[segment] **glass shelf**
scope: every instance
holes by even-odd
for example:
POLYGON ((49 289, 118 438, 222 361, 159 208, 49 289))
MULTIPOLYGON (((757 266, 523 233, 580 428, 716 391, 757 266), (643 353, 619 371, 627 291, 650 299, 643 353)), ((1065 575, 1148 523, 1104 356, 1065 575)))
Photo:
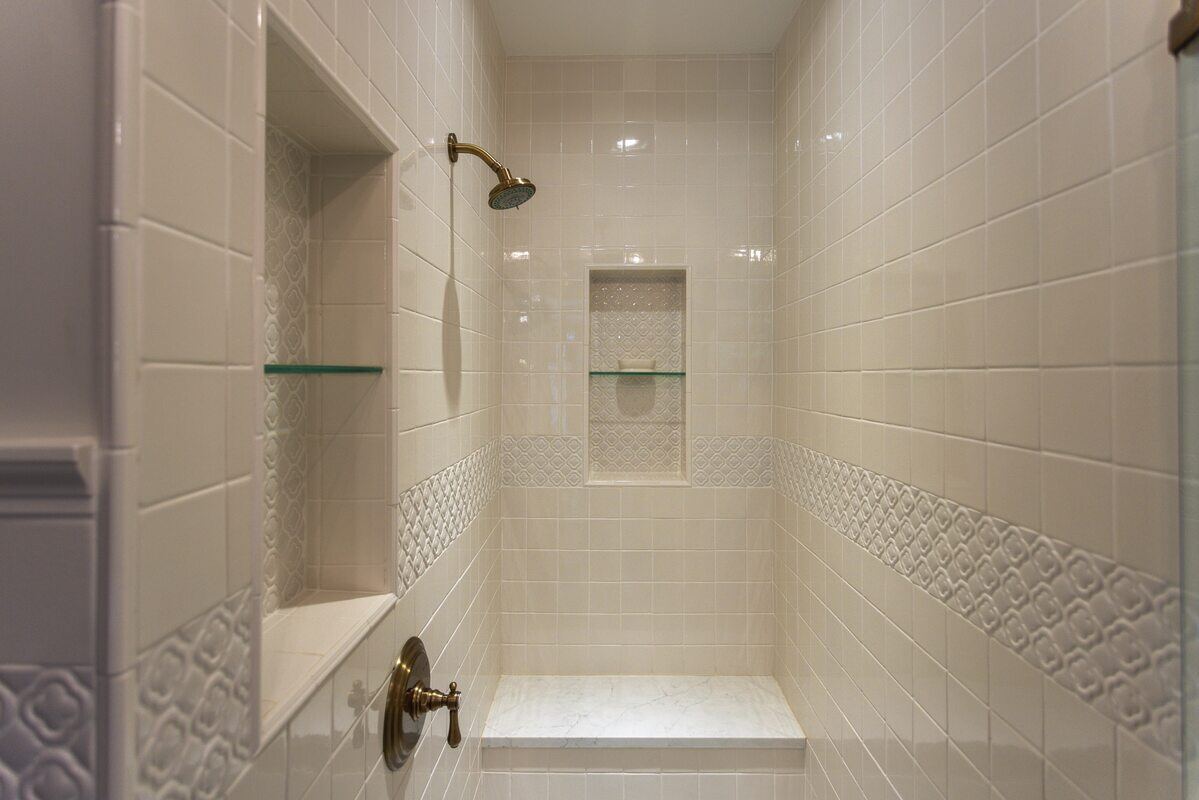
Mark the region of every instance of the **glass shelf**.
POLYGON ((681 377, 687 374, 682 371, 592 371, 588 374, 592 376, 628 376, 639 377, 652 376, 675 377, 681 377))
POLYGON ((383 370, 382 366, 356 365, 308 364, 291 364, 269 363, 264 365, 264 374, 381 374, 383 370))

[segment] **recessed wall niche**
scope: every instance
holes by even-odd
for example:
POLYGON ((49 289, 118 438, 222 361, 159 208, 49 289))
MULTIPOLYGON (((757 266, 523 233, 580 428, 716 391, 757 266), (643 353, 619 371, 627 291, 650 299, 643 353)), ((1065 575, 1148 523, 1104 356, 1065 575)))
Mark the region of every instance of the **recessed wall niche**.
POLYGON ((388 444, 389 273, 389 153, 379 137, 281 31, 268 31, 264 198, 264 407, 263 537, 260 568, 263 612, 262 709, 264 739, 281 725, 394 601, 388 444))
POLYGON ((688 351, 686 270, 682 268, 627 268, 593 267, 588 272, 588 387, 587 442, 588 479, 590 483, 673 485, 688 482, 687 416, 689 408, 686 369, 688 351))

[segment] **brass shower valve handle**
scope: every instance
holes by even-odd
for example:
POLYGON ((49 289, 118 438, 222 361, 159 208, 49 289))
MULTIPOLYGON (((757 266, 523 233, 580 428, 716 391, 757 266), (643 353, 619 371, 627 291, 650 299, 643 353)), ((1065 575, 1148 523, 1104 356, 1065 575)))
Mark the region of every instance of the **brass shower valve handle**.
POLYGON ((456 682, 450 682, 448 694, 429 687, 431 676, 430 664, 424 644, 419 637, 413 636, 407 640, 393 669, 387 692, 387 699, 383 717, 383 752, 387 766, 392 772, 401 769, 417 747, 428 713, 441 708, 449 709, 450 715, 447 743, 454 748, 459 747, 462 741, 459 720, 460 694, 456 682))
POLYGON ((457 748, 462 740, 459 723, 459 712, 461 692, 458 691, 456 682, 451 682, 448 694, 421 685, 415 686, 409 691, 404 703, 405 711, 414 720, 427 713, 442 708, 447 708, 451 714, 447 742, 451 748, 457 748))

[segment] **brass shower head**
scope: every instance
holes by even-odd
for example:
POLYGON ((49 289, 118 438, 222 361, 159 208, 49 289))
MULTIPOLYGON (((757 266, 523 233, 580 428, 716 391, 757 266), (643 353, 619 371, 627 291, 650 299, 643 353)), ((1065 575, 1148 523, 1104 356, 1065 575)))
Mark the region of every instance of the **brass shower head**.
POLYGON ((527 179, 513 176, 510 171, 501 164, 484 149, 474 144, 459 143, 455 133, 450 133, 447 142, 448 153, 451 163, 457 163, 459 153, 469 153, 482 159, 497 175, 499 182, 489 193, 489 205, 492 209, 501 210, 518 207, 532 197, 536 190, 535 184, 527 179))

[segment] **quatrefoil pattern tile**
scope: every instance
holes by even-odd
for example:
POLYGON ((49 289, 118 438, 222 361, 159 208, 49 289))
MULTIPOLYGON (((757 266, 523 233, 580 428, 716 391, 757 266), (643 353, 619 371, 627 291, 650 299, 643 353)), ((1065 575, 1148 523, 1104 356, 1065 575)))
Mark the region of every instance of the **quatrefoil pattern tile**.
POLYGON ((623 375, 619 376, 591 376, 590 381, 590 418, 592 423, 678 423, 683 417, 684 399, 683 382, 675 377, 623 375))
POLYGON ((267 360, 301 359, 306 353, 306 318, 309 229, 309 153, 275 127, 267 126, 265 156, 266 163, 264 224, 265 228, 265 330, 267 360))
POLYGON ((505 436, 502 441, 501 474, 503 486, 577 486, 583 484, 583 441, 581 437, 561 436, 505 436))
POLYGON ((499 443, 494 439, 465 458, 429 477, 402 493, 399 502, 398 592, 401 596, 468 527, 498 492, 500 486, 499 443))
POLYGON ((693 484, 698 486, 751 487, 768 487, 772 485, 773 475, 772 439, 768 437, 709 437, 703 436, 692 439, 693 484))
POLYGON ((661 472, 682 474, 684 470, 684 394, 682 380, 674 377, 630 376, 594 376, 590 377, 589 436, 591 468, 593 472, 661 472))
POLYGON ((665 278, 657 276, 637 276, 623 273, 617 278, 593 278, 590 294, 591 325, 590 334, 591 368, 595 370, 616 370, 619 358, 655 358, 658 370, 678 371, 683 369, 685 292, 682 278, 665 278))
MULTIPOLYGON (((307 452, 302 420, 277 427, 269 425, 263 448, 264 468, 263 487, 264 507, 263 530, 263 611, 268 614, 295 597, 303 589, 307 486, 306 472, 307 452)), ((269 420, 274 401, 279 398, 304 396, 303 376, 268 376, 266 385, 280 384, 273 393, 268 390, 267 411, 269 420)))
POLYGON ((900 574, 904 575, 1158 751, 1178 759, 1180 755, 1180 594, 1178 588, 1067 544, 801 446, 775 440, 774 476, 779 491, 900 574))
POLYGON ((86 800, 95 797, 94 769, 95 681, 90 669, 18 665, 0 667, 0 798, 18 800, 86 800))
MULTIPOLYGON (((266 136, 265 275, 265 324, 266 358, 268 362, 303 362, 306 356, 309 219, 308 197, 309 153, 277 129, 268 125, 266 136)), ((301 375, 267 376, 264 410, 268 434, 264 449, 264 481, 263 612, 269 614, 296 596, 303 589, 306 498, 306 429, 308 381, 301 375)))
POLYGON ((592 422, 589 429, 590 455, 591 468, 594 472, 657 473, 683 474, 683 426, 678 424, 656 423, 610 423, 592 422))
POLYGON ((249 590, 244 590, 183 627, 140 658, 137 668, 137 706, 138 800, 170 798, 219 798, 253 753, 253 734, 256 709, 251 696, 252 669, 251 646, 252 627, 257 608, 249 590))

